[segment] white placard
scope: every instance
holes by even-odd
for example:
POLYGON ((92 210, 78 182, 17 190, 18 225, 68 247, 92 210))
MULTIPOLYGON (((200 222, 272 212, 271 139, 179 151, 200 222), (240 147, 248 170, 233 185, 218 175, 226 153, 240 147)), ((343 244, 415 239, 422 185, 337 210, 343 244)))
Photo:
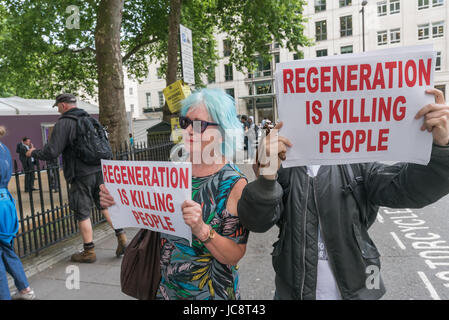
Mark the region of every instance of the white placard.
POLYGON ((133 227, 147 229, 177 236, 188 240, 191 245, 192 239, 191 228, 185 224, 181 209, 182 203, 186 200, 191 200, 192 195, 191 188, 191 163, 180 163, 144 161, 116 161, 102 160, 102 169, 105 185, 115 200, 116 204, 108 209, 114 228, 133 227))
POLYGON ((181 53, 182 61, 183 79, 185 83, 191 84, 195 84, 193 52, 192 31, 184 26, 180 24, 180 33, 181 53))
POLYGON ((430 45, 417 47, 386 49, 376 53, 345 55, 321 59, 299 60, 277 64, 276 79, 277 97, 279 117, 284 124, 280 134, 290 139, 294 146, 287 153, 287 160, 282 163, 284 167, 307 165, 323 165, 381 161, 402 161, 426 165, 429 162, 432 144, 432 136, 429 132, 420 130, 423 119, 416 120, 415 115, 424 106, 435 101, 433 95, 425 94, 425 90, 433 86, 436 53, 430 45))

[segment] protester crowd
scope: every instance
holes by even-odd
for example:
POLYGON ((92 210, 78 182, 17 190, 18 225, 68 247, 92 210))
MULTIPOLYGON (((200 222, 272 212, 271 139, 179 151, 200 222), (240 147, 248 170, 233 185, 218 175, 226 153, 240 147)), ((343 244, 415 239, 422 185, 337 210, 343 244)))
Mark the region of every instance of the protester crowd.
POLYGON ((274 127, 271 121, 266 117, 258 124, 254 121, 254 116, 240 115, 239 118, 243 128, 244 136, 244 150, 246 153, 245 160, 249 163, 253 163, 256 159, 256 153, 258 142, 262 137, 262 132, 266 132, 274 127))
MULTIPOLYGON (((435 103, 423 107, 416 116, 423 121, 422 130, 432 131, 433 141, 431 160, 427 166, 407 163, 390 165, 371 163, 347 165, 305 166, 282 168, 282 162, 293 142, 280 135, 282 121, 274 125, 265 117, 258 126, 252 116, 237 116, 234 99, 219 89, 202 89, 195 92, 183 101, 180 120, 185 148, 192 163, 192 198, 184 202, 181 207, 184 221, 191 229, 193 238, 191 245, 186 239, 162 233, 157 239, 156 264, 161 277, 155 277, 150 297, 154 299, 231 300, 240 298, 238 263, 245 254, 250 231, 264 233, 276 224, 279 228, 279 240, 274 244, 273 265, 276 275, 276 291, 273 299, 379 299, 386 292, 383 283, 373 288, 366 286, 367 266, 380 267, 379 252, 367 232, 375 220, 379 206, 398 208, 413 208, 427 206, 449 193, 449 108, 441 91, 430 89, 425 93, 435 97, 435 103), (256 180, 250 183, 233 160, 237 151, 247 149, 247 159, 255 161, 256 180), (271 157, 271 171, 263 170, 267 166, 256 153, 261 146, 271 157), (202 155, 205 150, 213 150, 210 155, 214 161, 204 161, 202 155), (220 134, 222 139, 209 139, 214 131, 220 134), (200 134, 200 143, 194 143, 195 134, 200 134), (202 159, 198 164, 192 160, 202 159)), ((36 150, 26 136, 17 148, 24 167, 37 160, 51 161, 62 154, 65 179, 70 183, 69 204, 78 223, 83 241, 83 251, 72 255, 71 260, 77 263, 94 263, 96 259, 90 215, 94 206, 101 210, 117 237, 116 255, 120 257, 127 252, 127 240, 123 229, 114 229, 108 210, 117 201, 104 185, 99 159, 87 153, 85 145, 79 144, 84 122, 98 125, 85 111, 77 107, 75 95, 62 94, 57 97, 54 105, 62 115, 56 123, 50 139, 42 150, 36 150)), ((0 143, 0 270, 0 299, 10 299, 6 276, 6 271, 13 276, 18 290, 17 298, 27 299, 36 298, 27 281, 22 266, 13 249, 14 236, 18 229, 14 200, 8 192, 7 185, 11 175, 11 158, 8 149, 0 143)), ((108 143, 99 126, 97 141, 101 158, 108 159, 108 143)), ((28 192, 33 192, 33 177, 28 176, 26 185, 28 192)), ((0 127, 0 137, 6 133, 0 127)))

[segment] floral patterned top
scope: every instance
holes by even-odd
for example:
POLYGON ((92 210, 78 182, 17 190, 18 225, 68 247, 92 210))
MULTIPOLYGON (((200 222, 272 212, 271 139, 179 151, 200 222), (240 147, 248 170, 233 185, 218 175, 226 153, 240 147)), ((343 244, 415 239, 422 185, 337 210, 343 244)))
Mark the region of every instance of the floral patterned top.
MULTIPOLYGON (((193 235, 191 247, 186 239, 166 234, 161 234, 161 281, 156 299, 226 300, 240 299, 238 266, 225 265, 216 260, 204 245, 193 235)), ((214 229, 220 235, 241 244, 247 243, 249 231, 242 226, 238 217, 230 214, 226 209, 227 199, 235 183, 242 178, 246 178, 235 165, 226 164, 222 169, 213 175, 198 178, 192 177, 192 199, 202 205, 203 221, 214 229)))

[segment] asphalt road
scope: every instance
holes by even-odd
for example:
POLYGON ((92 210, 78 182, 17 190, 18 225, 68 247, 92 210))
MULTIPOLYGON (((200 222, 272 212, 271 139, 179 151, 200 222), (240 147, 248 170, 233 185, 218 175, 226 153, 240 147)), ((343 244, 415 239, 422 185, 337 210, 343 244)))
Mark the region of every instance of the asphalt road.
MULTIPOLYGON (((381 255, 382 268, 381 272, 387 291, 383 298, 387 300, 449 300, 449 195, 435 203, 422 209, 396 209, 380 208, 377 220, 370 230, 370 234, 381 255)), ((259 299, 272 300, 274 293, 274 273, 271 262, 272 245, 277 239, 278 229, 275 227, 265 234, 250 234, 246 255, 240 262, 240 283, 242 299, 259 299)), ((248 168, 243 167, 242 170, 251 178, 251 173, 248 168)))
POLYGON ((383 299, 418 300, 449 300, 449 195, 439 201, 422 209, 406 209, 398 210, 381 208, 376 222, 373 226, 370 233, 381 254, 382 272, 387 291, 383 299))
POLYGON ((264 234, 250 233, 246 254, 239 263, 240 279, 241 298, 251 300, 273 300, 275 290, 274 279, 274 273, 271 260, 272 244, 277 240, 278 228, 274 227, 264 234))

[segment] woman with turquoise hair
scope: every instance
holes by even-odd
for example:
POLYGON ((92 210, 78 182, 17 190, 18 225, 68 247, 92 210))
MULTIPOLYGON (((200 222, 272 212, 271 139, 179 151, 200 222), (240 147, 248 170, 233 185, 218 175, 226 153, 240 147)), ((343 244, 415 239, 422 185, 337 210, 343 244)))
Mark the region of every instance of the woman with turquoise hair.
MULTIPOLYGON (((191 299, 195 300, 214 299, 221 300, 240 299, 238 263, 245 253, 249 232, 242 226, 238 217, 237 205, 247 181, 237 166, 231 163, 237 152, 242 149, 243 130, 236 114, 234 99, 220 89, 203 89, 195 92, 183 101, 180 120, 180 126, 183 130, 184 143, 192 163, 192 200, 185 201, 182 205, 184 221, 191 228, 193 237, 192 245, 185 239, 161 233, 161 280, 156 299, 191 299)), ((100 196, 102 207, 114 205, 113 199, 103 187, 100 196)))

